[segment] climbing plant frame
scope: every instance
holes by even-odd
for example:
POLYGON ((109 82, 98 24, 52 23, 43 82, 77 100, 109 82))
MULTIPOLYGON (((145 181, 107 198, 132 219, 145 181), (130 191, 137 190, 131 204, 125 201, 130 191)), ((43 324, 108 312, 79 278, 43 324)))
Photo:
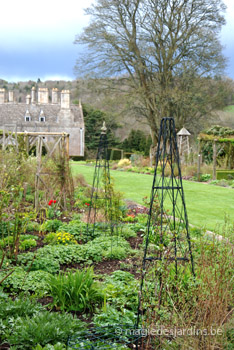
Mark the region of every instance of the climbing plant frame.
POLYGON ((49 200, 56 194, 57 206, 63 210, 67 210, 67 204, 68 200, 72 200, 73 184, 69 166, 69 134, 65 133, 47 132, 17 132, 17 127, 13 125, 5 125, 1 136, 0 143, 5 151, 13 147, 17 153, 20 153, 27 157, 32 153, 36 158, 35 184, 34 193, 35 198, 34 202, 36 211, 37 211, 46 206, 49 200))
POLYGON ((92 234, 93 236, 97 225, 97 223, 99 220, 98 216, 100 213, 100 208, 102 208, 103 220, 104 218, 103 227, 104 230, 109 229, 112 236, 114 229, 114 224, 112 212, 112 196, 110 176, 108 148, 107 130, 104 122, 101 131, 100 138, 97 153, 91 193, 89 209, 87 221, 87 232, 92 224, 92 234))
MULTIPOLYGON (((234 169, 234 130, 230 128, 226 127, 222 127, 218 125, 216 125, 205 131, 200 133, 198 136, 199 147, 198 153, 201 154, 202 150, 205 145, 210 146, 210 154, 212 154, 213 168, 213 179, 216 180, 216 170, 219 160, 220 154, 225 154, 226 161, 225 168, 228 169, 234 169)), ((197 177, 199 178, 200 173, 197 177)))
POLYGON ((194 266, 189 229, 188 219, 182 182, 179 154, 175 129, 174 118, 163 118, 161 122, 156 155, 156 160, 154 176, 152 187, 150 204, 142 267, 142 274, 139 298, 137 321, 137 329, 141 324, 143 328, 149 329, 152 325, 155 326, 160 318, 160 313, 165 307, 166 293, 167 283, 172 279, 176 289, 177 282, 182 274, 188 273, 193 279, 195 276, 194 266))
POLYGON ((57 201, 59 205, 63 210, 67 210, 67 201, 72 200, 73 188, 73 183, 69 166, 69 134, 65 133, 24 133, 24 137, 26 145, 27 152, 30 152, 31 149, 36 146, 36 151, 37 167, 35 179, 35 207, 37 211, 40 206, 40 191, 44 191, 46 194, 46 200, 50 199, 53 194, 53 183, 57 185, 59 190, 57 197, 57 201), (48 177, 50 175, 50 180, 48 183, 48 177), (45 153, 43 156, 43 149, 45 153))

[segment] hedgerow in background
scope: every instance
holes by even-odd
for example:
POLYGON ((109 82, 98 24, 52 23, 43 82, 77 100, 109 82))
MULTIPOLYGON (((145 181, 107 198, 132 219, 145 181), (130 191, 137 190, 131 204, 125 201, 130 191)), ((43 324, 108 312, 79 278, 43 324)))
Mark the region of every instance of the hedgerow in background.
POLYGON ((150 135, 146 135, 143 131, 139 130, 136 130, 132 129, 129 134, 127 138, 123 141, 122 146, 124 150, 124 151, 133 153, 136 152, 141 152, 144 156, 149 156, 149 153, 152 142, 151 136, 150 135))
POLYGON ((85 134, 85 142, 86 148, 88 152, 92 151, 96 153, 98 147, 100 136, 100 130, 102 126, 104 119, 108 129, 108 138, 110 147, 118 146, 119 140, 115 137, 114 132, 118 126, 112 117, 102 111, 94 109, 93 107, 84 104, 82 105, 86 131, 85 134))

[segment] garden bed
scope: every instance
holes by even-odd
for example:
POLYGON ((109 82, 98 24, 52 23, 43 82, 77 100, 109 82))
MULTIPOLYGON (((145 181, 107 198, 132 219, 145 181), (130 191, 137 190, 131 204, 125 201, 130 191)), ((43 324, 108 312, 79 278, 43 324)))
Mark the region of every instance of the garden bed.
MULTIPOLYGON (((24 196, 21 187, 12 189, 12 182, 1 193, 1 230, 0 313, 0 349, 25 350, 65 350, 69 338, 78 336, 79 332, 88 331, 91 327, 102 328, 109 332, 120 325, 135 325, 138 308, 139 289, 142 273, 141 269, 147 229, 148 211, 147 204, 137 204, 131 200, 123 200, 114 193, 117 205, 115 214, 118 219, 115 232, 111 232, 104 221, 96 222, 95 231, 92 224, 87 225, 87 219, 90 203, 90 187, 80 185, 75 188, 73 200, 67 212, 61 213, 54 199, 43 211, 43 217, 33 212, 30 192, 24 196)), ((199 349, 201 343, 204 349, 208 345, 231 346, 233 337, 233 292, 234 288, 233 273, 233 247, 223 241, 217 241, 205 236, 202 230, 194 228, 191 232, 191 246, 194 253, 196 280, 188 273, 181 273, 176 281, 168 263, 161 267, 168 278, 166 287, 167 299, 166 308, 160 311, 159 325, 175 327, 182 323, 188 326, 205 327, 222 327, 223 337, 173 337, 161 336, 160 341, 165 348, 185 346, 189 348, 199 349)), ((149 238, 149 249, 160 249, 160 243, 154 227, 149 238)), ((118 344, 116 350, 134 349, 133 344, 118 344)), ((148 350, 158 347, 158 337, 151 337, 155 345, 143 346, 148 350)), ((144 312, 155 307, 153 298, 144 312)), ((95 349, 104 350, 101 343, 95 349)), ((152 279, 153 286, 157 285, 157 279, 152 279)), ((169 249, 169 243, 165 241, 165 247, 169 249)), ((134 191, 138 191, 136 181, 134 191)), ((103 206, 98 209, 103 212, 103 206)))

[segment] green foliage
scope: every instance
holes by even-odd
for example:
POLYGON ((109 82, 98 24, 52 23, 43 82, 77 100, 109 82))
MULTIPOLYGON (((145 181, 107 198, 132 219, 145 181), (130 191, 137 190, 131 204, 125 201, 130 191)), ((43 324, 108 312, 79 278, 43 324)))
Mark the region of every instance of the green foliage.
MULTIPOLYGON (((75 201, 75 207, 82 209, 86 208, 88 202, 89 204, 90 200, 90 189, 85 186, 79 185, 80 186, 76 187, 74 195, 75 201)), ((81 221, 79 220, 74 220, 77 221, 81 221)))
POLYGON ((137 215, 136 218, 138 223, 141 224, 146 225, 148 221, 148 214, 142 213, 141 215, 141 213, 137 215))
POLYGON ((21 242, 20 241, 19 250, 23 250, 24 251, 37 246, 37 243, 35 239, 34 238, 31 238, 24 240, 21 242))
MULTIPOLYGON (((2 170, 4 170, 4 166, 1 168, 0 166, 0 172, 2 179, 0 191, 0 227, 4 237, 1 246, 5 248, 7 245, 7 253, 8 257, 13 258, 17 258, 20 239, 20 235, 25 232, 27 224, 31 219, 35 219, 35 212, 26 212, 28 211, 21 212, 23 200, 24 189, 21 184, 19 178, 17 183, 15 185, 14 183, 10 185, 7 181, 13 181, 13 175, 10 176, 8 173, 4 172, 1 174, 2 170)), ((31 241, 29 244, 36 244, 31 241)), ((0 157, 1 159, 1 152, 0 157)), ((15 163, 12 164, 16 165, 15 163)))
POLYGON ((114 259, 115 257, 120 259, 125 257, 132 253, 129 243, 124 238, 116 236, 101 236, 96 238, 92 241, 82 245, 78 244, 64 245, 48 245, 38 249, 35 254, 31 253, 21 254, 18 257, 18 262, 24 270, 32 272, 35 271, 40 270, 54 274, 59 270, 59 266, 63 264, 80 263, 89 263, 101 261, 103 257, 114 259))
MULTIPOLYGON (((59 268, 59 265, 66 264, 77 263, 81 263, 89 261, 101 261, 104 253, 104 248, 100 244, 99 240, 96 244, 88 243, 84 245, 69 245, 65 246, 61 245, 48 245, 37 250, 36 254, 31 253, 23 254, 19 255, 19 263, 25 266, 25 269, 35 270, 39 269, 53 273, 57 272, 59 268)), ((109 247, 111 244, 110 239, 105 239, 109 241, 109 247)))
MULTIPOLYGON (((109 178, 108 174, 104 171, 103 170, 101 181, 102 179, 102 185, 103 191, 99 191, 98 196, 98 198, 93 205, 94 206, 100 210, 104 210, 104 215, 107 222, 112 222, 119 223, 126 211, 126 207, 123 201, 123 195, 120 191, 116 191, 114 184, 113 178, 109 178), (105 198, 111 198, 111 201, 106 201, 105 198)), ((93 198, 97 198, 96 194, 94 192, 93 198)))
POLYGON ((118 145, 119 141, 114 135, 114 131, 117 127, 117 125, 114 120, 114 119, 106 115, 104 111, 96 110, 90 106, 86 105, 82 105, 83 109, 84 120, 86 129, 85 136, 85 143, 88 150, 96 150, 98 147, 100 137, 100 133, 103 122, 105 120, 108 132, 108 141, 109 147, 115 146, 118 145))
POLYGON ((201 148, 203 156, 204 161, 208 164, 212 162, 213 158, 213 140, 217 141, 216 144, 217 152, 216 150, 217 156, 217 164, 223 167, 223 163, 225 163, 226 168, 232 169, 234 166, 233 160, 234 152, 234 141, 233 137, 234 133, 234 130, 227 127, 214 126, 200 134, 199 136, 201 140, 201 148))
POLYGON ((74 238, 73 235, 67 232, 60 231, 62 232, 55 232, 57 233, 52 232, 46 235, 45 239, 43 240, 47 243, 60 245, 77 244, 77 242, 74 238))
MULTIPOLYGON (((26 250, 32 247, 36 247, 38 238, 37 236, 29 235, 21 235, 19 238, 19 250, 26 250)), ((9 236, 5 238, 4 237, 1 241, 0 239, 0 246, 3 248, 9 247, 7 248, 14 247, 15 241, 13 236, 9 236)))
POLYGON ((22 293, 17 296, 17 298, 13 300, 9 297, 3 298, 2 299, 0 295, 0 319, 4 320, 9 318, 10 317, 16 317, 14 318, 20 317, 31 316, 36 313, 43 310, 44 308, 41 304, 37 303, 35 299, 30 298, 29 295, 25 295, 25 293, 22 293))
MULTIPOLYGON (((109 350, 113 350, 111 349, 120 350, 130 350, 130 348, 125 345, 118 344, 117 342, 112 339, 109 342, 107 338, 105 342, 101 340, 102 339, 98 340, 91 341, 87 339, 85 339, 86 337, 83 333, 82 331, 79 335, 79 337, 75 337, 76 339, 77 340, 73 341, 71 346, 72 347, 68 346, 68 350, 76 349, 80 349, 82 345, 82 349, 87 349, 104 350, 102 349, 109 350), (85 344, 83 340, 80 340, 84 338, 85 340, 85 344)), ((105 328, 103 326, 103 332, 105 337, 106 338, 106 333, 108 333, 104 331, 105 328)), ((112 332, 114 333, 114 329, 112 332)))
POLYGON ((128 215, 122 219, 122 221, 128 223, 132 223, 136 221, 135 216, 129 215, 128 215))
POLYGON ((64 223, 60 225, 58 230, 60 231, 64 231, 71 234, 76 241, 84 243, 89 242, 87 241, 91 240, 91 237, 95 237, 101 234, 99 233, 101 232, 95 232, 93 235, 93 230, 91 226, 88 229, 87 227, 87 223, 81 222, 78 220, 72 220, 68 223, 64 223))
POLYGON ((124 271, 116 270, 118 271, 113 272, 111 276, 106 276, 104 283, 105 285, 104 292, 106 296, 106 303, 118 309, 128 309, 135 312, 137 311, 138 300, 139 282, 135 279, 133 275, 128 272, 124 271))
POLYGON ((99 314, 95 315, 93 321, 96 326, 101 327, 112 327, 117 326, 121 324, 128 324, 133 325, 136 320, 136 313, 132 311, 125 309, 117 310, 115 307, 111 306, 107 306, 103 308, 103 310, 99 314))
POLYGON ((109 259, 116 259, 120 260, 126 258, 130 251, 123 247, 114 245, 115 246, 113 246, 109 248, 105 251, 104 252, 104 258, 109 259))
POLYGON ((19 318, 15 320, 14 326, 11 333, 10 331, 6 333, 6 338, 9 343, 14 346, 19 350, 26 350, 26 349, 30 350, 34 347, 39 345, 44 346, 47 344, 55 344, 59 342, 66 343, 69 336, 70 336, 85 326, 82 323, 68 314, 51 313, 47 311, 43 312, 39 312, 31 317, 27 316, 23 318, 19 318))
POLYGON ((109 249, 114 246, 119 246, 123 248, 127 251, 130 250, 130 245, 124 238, 116 236, 101 236, 96 238, 92 241, 92 245, 96 245, 99 246, 99 244, 102 248, 104 252, 105 251, 108 249, 109 249))
POLYGON ((45 271, 49 273, 54 274, 58 272, 60 268, 60 265, 58 259, 52 259, 50 255, 49 256, 37 254, 38 253, 34 253, 28 252, 30 253, 20 254, 18 257, 18 264, 26 271, 39 271, 37 270, 45 271))
POLYGON ((52 220, 48 220, 44 222, 43 223, 41 226, 41 231, 44 232, 56 232, 59 228, 62 223, 63 222, 57 219, 50 219, 52 220))
MULTIPOLYGON (((14 271, 7 279, 2 282, 3 289, 12 292, 29 291, 34 292, 41 295, 47 291, 49 287, 48 282, 50 278, 50 274, 48 272, 44 271, 35 271, 25 272, 23 268, 19 267, 16 267, 14 271)), ((3 272, 0 272, 0 278, 1 280, 4 276, 3 272)))
POLYGON ((81 271, 72 272, 64 273, 60 273, 56 276, 52 276, 50 280, 50 293, 53 298, 53 306, 55 306, 61 310, 74 311, 84 312, 86 310, 93 310, 94 306, 100 304, 103 299, 103 295, 99 286, 94 280, 93 270, 89 268, 89 269, 81 271))
POLYGON ((30 298, 29 296, 22 293, 17 296, 17 298, 13 300, 8 296, 1 293, 0 296, 0 336, 1 340, 6 339, 6 334, 12 332, 16 321, 19 318, 31 317, 35 314, 43 310, 44 308, 41 304, 37 303, 34 299, 30 298))
POLYGON ((35 348, 32 349, 35 350, 66 350, 66 345, 59 342, 60 343, 54 344, 56 345, 47 344, 45 347, 40 345, 39 343, 35 348))
POLYGON ((38 222, 30 221, 27 223, 26 230, 26 232, 40 231, 40 224, 38 222))
POLYGON ((147 137, 144 132, 140 130, 136 130, 132 129, 127 138, 123 141, 122 145, 123 149, 127 152, 141 152, 146 156, 150 155, 149 154, 150 147, 152 143, 152 140, 149 134, 147 137))
POLYGON ((108 152, 108 156, 110 160, 120 160, 122 156, 122 150, 120 149, 110 149, 109 147, 108 152))
POLYGON ((215 125, 207 129, 202 132, 208 135, 221 136, 234 136, 234 130, 228 127, 221 126, 217 125, 215 125))
POLYGON ((228 180, 232 180, 234 177, 234 170, 217 170, 216 173, 217 180, 225 179, 228 180))
POLYGON ((225 337, 225 345, 224 349, 227 350, 231 350, 233 349, 234 339, 234 318, 233 315, 229 323, 226 325, 225 330, 224 339, 225 337))
POLYGON ((131 237, 136 237, 136 234, 134 230, 127 224, 123 225, 122 225, 119 231, 120 236, 126 239, 133 238, 131 237))
POLYGON ((211 174, 202 174, 200 175, 200 179, 202 182, 206 182, 210 180, 211 178, 211 174))

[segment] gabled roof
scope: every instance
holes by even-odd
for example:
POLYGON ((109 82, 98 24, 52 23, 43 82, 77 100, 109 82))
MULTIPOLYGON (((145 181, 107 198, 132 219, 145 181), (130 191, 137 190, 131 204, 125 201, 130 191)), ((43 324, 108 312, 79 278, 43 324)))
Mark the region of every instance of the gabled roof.
MULTIPOLYGON (((42 110, 45 117, 46 117, 46 121, 50 123, 56 123, 58 114, 61 109, 60 105, 50 104, 37 104, 15 103, 4 103, 0 105, 0 125, 5 124, 9 124, 20 123, 24 121, 25 115, 31 115, 31 121, 38 121, 39 116, 42 110)), ((83 123, 82 108, 78 106, 71 105, 70 109, 72 114, 74 115, 74 122, 79 122, 83 123)))
POLYGON ((187 129, 183 127, 177 134, 179 136, 190 136, 191 135, 187 129))

